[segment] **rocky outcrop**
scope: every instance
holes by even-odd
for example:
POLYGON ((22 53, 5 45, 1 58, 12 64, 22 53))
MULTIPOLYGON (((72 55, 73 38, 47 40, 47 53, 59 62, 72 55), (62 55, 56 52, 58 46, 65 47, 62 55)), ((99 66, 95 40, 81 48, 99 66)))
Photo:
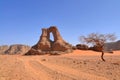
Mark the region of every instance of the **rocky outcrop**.
POLYGON ((9 48, 9 46, 5 45, 1 46, 0 47, 0 54, 4 54, 6 50, 7 51, 9 48))
POLYGON ((77 44, 76 47, 77 49, 82 50, 88 50, 89 48, 87 45, 83 44, 77 44))
POLYGON ((7 45, 0 46, 0 53, 3 54, 25 54, 30 48, 30 46, 18 44, 14 44, 14 45, 7 46, 7 45))
POLYGON ((68 43, 65 41, 64 41, 59 32, 56 26, 52 26, 49 28, 42 28, 42 33, 40 37, 40 39, 36 45, 32 46, 32 48, 24 55, 36 55, 40 54, 39 55, 43 54, 47 54, 50 53, 48 54, 61 53, 65 53, 73 51, 72 50, 72 46, 68 43), (54 38, 54 41, 50 40, 50 33, 52 33, 54 38))

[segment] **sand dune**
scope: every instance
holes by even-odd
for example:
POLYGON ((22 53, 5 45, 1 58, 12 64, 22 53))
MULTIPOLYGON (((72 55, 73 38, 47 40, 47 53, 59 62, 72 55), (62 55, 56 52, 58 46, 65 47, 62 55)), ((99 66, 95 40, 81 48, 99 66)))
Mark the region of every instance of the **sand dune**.
POLYGON ((86 51, 76 50, 72 53, 68 53, 70 54, 52 56, 48 55, 38 56, 30 56, 12 55, 0 55, 0 80, 119 80, 120 78, 120 51, 115 51, 114 54, 106 53, 105 56, 106 62, 101 61, 100 57, 101 53, 92 51, 86 51))

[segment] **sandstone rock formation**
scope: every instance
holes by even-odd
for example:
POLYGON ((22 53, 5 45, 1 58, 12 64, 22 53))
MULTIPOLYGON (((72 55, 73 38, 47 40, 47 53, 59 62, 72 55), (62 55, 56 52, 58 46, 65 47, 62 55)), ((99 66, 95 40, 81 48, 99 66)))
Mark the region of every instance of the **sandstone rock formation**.
POLYGON ((0 54, 23 54, 27 52, 30 48, 30 46, 18 44, 14 44, 14 45, 7 46, 7 45, 0 46, 0 54))
POLYGON ((51 54, 57 53, 61 53, 65 52, 64 53, 73 51, 72 50, 72 46, 68 43, 64 41, 59 32, 57 28, 55 27, 57 26, 52 26, 49 28, 42 28, 42 33, 40 37, 40 39, 36 45, 32 46, 32 48, 24 55, 36 55, 39 54, 37 55, 45 54, 49 54, 47 53, 51 54), (54 37, 54 41, 50 40, 50 33, 52 33, 54 37))
POLYGON ((0 47, 0 54, 4 54, 6 50, 10 49, 9 48, 9 46, 5 45, 1 46, 0 47))

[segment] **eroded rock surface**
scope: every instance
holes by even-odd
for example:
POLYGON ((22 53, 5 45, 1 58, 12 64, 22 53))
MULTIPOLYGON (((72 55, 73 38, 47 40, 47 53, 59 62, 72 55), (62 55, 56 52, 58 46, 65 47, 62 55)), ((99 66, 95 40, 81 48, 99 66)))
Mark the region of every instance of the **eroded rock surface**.
POLYGON ((4 54, 6 50, 7 51, 9 48, 9 46, 7 45, 2 45, 4 46, 0 46, 0 54, 4 54))
POLYGON ((24 55, 35 55, 48 54, 49 53, 50 54, 59 53, 63 53, 72 52, 72 45, 71 45, 65 41, 64 41, 59 32, 56 26, 52 26, 49 28, 42 28, 42 33, 40 37, 40 39, 36 45, 32 46, 32 48, 24 55), (50 33, 52 33, 54 38, 54 41, 50 40, 50 33))
POLYGON ((29 51, 27 50, 30 50, 30 46, 19 44, 14 44, 9 46, 7 45, 0 46, 0 54, 24 54, 29 51))

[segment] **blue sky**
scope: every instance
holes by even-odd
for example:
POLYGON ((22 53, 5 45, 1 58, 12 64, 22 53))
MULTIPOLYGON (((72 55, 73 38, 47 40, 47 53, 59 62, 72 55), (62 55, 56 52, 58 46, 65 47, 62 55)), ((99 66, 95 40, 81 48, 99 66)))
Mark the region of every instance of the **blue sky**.
POLYGON ((79 40, 79 36, 88 34, 93 32, 104 33, 115 33, 118 39, 120 39, 120 0, 0 0, 0 45, 2 45, 9 44, 7 45, 16 44, 20 44, 33 45, 37 43, 41 34, 41 28, 47 28, 53 25, 57 26, 60 32, 63 39, 70 43, 74 45, 80 42, 79 40))

